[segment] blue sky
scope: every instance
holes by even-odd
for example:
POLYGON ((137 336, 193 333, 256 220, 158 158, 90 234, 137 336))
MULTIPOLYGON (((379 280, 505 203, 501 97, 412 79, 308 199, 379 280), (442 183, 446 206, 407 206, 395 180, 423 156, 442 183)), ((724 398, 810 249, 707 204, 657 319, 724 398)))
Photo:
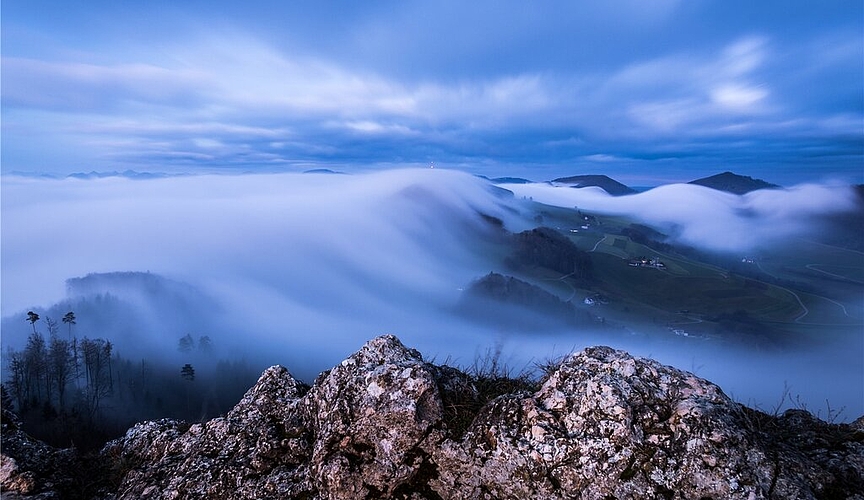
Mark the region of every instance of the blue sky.
POLYGON ((635 186, 690 179, 729 170, 783 184, 834 179, 864 183, 864 8, 861 1, 610 0, 602 2, 388 2, 127 2, 89 1, 82 4, 36 0, 7 0, 2 3, 2 171, 65 173, 96 170, 183 171, 298 171, 321 167, 350 171, 432 163, 491 176, 515 175, 540 180, 581 173, 605 173, 635 186))

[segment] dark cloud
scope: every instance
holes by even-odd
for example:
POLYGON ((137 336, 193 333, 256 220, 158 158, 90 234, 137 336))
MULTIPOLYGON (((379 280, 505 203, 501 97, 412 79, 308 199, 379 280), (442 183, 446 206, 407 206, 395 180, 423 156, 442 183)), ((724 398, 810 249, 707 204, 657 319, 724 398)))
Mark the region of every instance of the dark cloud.
POLYGON ((588 168, 585 158, 620 158, 604 166, 618 171, 692 167, 701 171, 739 165, 751 175, 805 162, 804 167, 786 169, 789 179, 821 179, 826 171, 859 182, 864 143, 860 126, 864 112, 860 5, 854 2, 832 3, 831 8, 802 3, 794 7, 745 3, 616 0, 598 5, 491 3, 421 5, 398 3, 339 9, 269 3, 171 6, 118 6, 68 11, 50 1, 4 8, 3 171, 24 170, 53 171, 135 169, 291 168, 295 163, 420 164, 431 161, 476 170, 496 165, 500 176, 520 167, 588 168), (56 148, 70 151, 68 160, 52 151, 56 148))

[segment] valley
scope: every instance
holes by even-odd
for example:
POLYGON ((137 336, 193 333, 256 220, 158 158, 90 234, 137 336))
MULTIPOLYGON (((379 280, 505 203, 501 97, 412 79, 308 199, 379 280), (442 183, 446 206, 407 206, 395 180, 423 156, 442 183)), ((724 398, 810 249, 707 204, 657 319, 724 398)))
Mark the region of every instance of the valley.
MULTIPOLYGON (((586 346, 607 345, 679 366, 717 381, 732 397, 756 406, 821 408, 827 399, 849 419, 861 414, 863 263, 855 239, 857 212, 850 211, 849 191, 826 187, 811 191, 772 189, 738 195, 703 186, 678 184, 613 197, 598 186, 488 180, 461 172, 438 169, 407 169, 358 175, 291 174, 46 180, 4 179, 3 372, 17 406, 29 410, 21 417, 47 440, 64 440, 70 428, 84 429, 73 408, 86 408, 92 425, 112 433, 141 418, 209 418, 222 412, 267 365, 290 365, 293 376, 310 383, 367 337, 392 332, 431 356, 465 368, 490 355, 509 370, 537 373, 540 365, 586 346), (25 366, 52 346, 68 353, 80 370, 83 340, 103 344, 109 387, 95 406, 82 405, 90 385, 82 371, 50 392, 41 392, 47 371, 27 382, 25 366), (205 349, 191 350, 178 340, 206 338, 205 349), (128 232, 127 219, 136 221, 134 237, 110 238, 128 232), (58 322, 71 311, 76 317, 74 329, 58 322), (41 199, 59 200, 47 212, 41 199), (8 360, 20 362, 15 376, 8 360), (32 220, 42 221, 33 237, 32 220), (808 201, 821 198, 824 210, 808 201), (42 318, 31 324, 29 311, 42 318)), ((599 182, 625 192, 612 178, 580 175, 578 183, 599 182)), ((104 434, 87 431, 95 446, 104 434)))
POLYGON ((536 210, 543 225, 552 227, 590 257, 595 280, 588 286, 572 282, 571 277, 540 268, 520 275, 555 293, 563 300, 591 313, 604 325, 621 327, 635 335, 665 336, 672 335, 705 341, 718 340, 775 344, 796 343, 814 335, 814 327, 835 327, 853 332, 862 327, 861 275, 864 270, 864 253, 800 238, 785 245, 760 251, 758 256, 740 255, 704 255, 691 248, 671 245, 658 240, 635 241, 628 235, 645 233, 635 221, 621 216, 607 216, 540 204, 536 210), (608 298, 602 304, 589 298, 598 294, 608 298), (633 259, 646 259, 644 266, 633 263, 633 259), (648 264, 650 259, 656 259, 658 266, 648 264))

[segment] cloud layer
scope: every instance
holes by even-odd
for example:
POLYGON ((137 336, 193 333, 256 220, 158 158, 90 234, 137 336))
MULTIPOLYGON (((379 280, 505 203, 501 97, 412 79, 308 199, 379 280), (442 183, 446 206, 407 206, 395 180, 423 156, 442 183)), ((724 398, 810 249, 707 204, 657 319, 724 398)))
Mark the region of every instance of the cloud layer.
MULTIPOLYGON (((294 347, 320 343, 320 334, 337 343, 394 330, 429 333, 459 297, 459 289, 491 267, 483 252, 493 231, 480 214, 513 220, 493 187, 478 178, 458 172, 424 169, 353 176, 318 174, 283 174, 236 176, 199 176, 140 181, 118 178, 52 181, 19 178, 3 179, 2 306, 4 316, 38 306, 45 307, 65 298, 64 280, 96 272, 135 271, 156 273, 196 286, 231 313, 224 330, 246 332, 253 328, 261 338, 278 339, 294 347)), ((204 311, 189 311, 190 315, 212 313, 204 311)))
POLYGON ((741 254, 775 246, 779 243, 792 237, 800 237, 820 231, 819 225, 813 223, 814 218, 822 215, 845 212, 855 209, 858 203, 854 192, 849 186, 805 184, 786 189, 758 190, 740 196, 693 184, 670 184, 629 196, 613 197, 598 187, 575 189, 569 185, 535 184, 508 184, 504 186, 520 197, 526 197, 545 204, 569 208, 575 207, 592 212, 623 215, 642 221, 665 232, 672 240, 704 250, 737 253, 741 254))
POLYGON ((549 203, 644 217, 649 223, 677 224, 682 239, 720 246, 737 241, 742 249, 752 243, 746 232, 807 220, 809 215, 845 207, 844 190, 815 186, 736 197, 694 186, 674 186, 628 197, 612 198, 592 190, 535 185, 507 185, 518 193, 510 197, 486 181, 464 173, 437 169, 395 170, 361 175, 283 174, 189 176, 139 181, 121 178, 51 180, 6 176, 2 185, 2 306, 4 346, 24 341, 30 326, 23 318, 30 307, 44 314, 49 306, 79 303, 96 293, 109 293, 124 304, 106 325, 88 324, 89 311, 96 315, 109 301, 91 300, 86 310, 77 306, 79 335, 112 337, 124 357, 154 350, 172 352, 182 334, 210 335, 218 345, 232 347, 232 356, 248 355, 267 363, 283 363, 306 379, 334 364, 373 336, 392 332, 430 357, 466 364, 496 343, 502 342, 505 360, 517 369, 548 357, 592 344, 609 344, 695 371, 716 381, 737 398, 770 408, 787 382, 813 407, 820 408, 825 397, 860 414, 860 348, 830 344, 807 352, 741 352, 671 340, 623 338, 590 331, 528 333, 472 324, 452 313, 466 284, 499 268, 503 251, 494 245, 496 232, 483 215, 500 218, 511 232, 529 228, 533 215, 520 198, 525 194, 549 203), (169 280, 122 274, 76 281, 68 296, 63 282, 89 273, 150 272, 169 280), (761 372, 758 382, 737 374, 761 372), (818 366, 817 374, 800 367, 818 366))
POLYGON ((641 184, 655 175, 685 181, 728 168, 783 183, 837 176, 861 182, 864 111, 860 4, 851 1, 818 7, 807 3, 775 9, 746 2, 651 2, 649 7, 626 0, 618 0, 594 7, 559 3, 540 7, 511 3, 434 6, 391 4, 386 7, 338 10, 259 4, 241 8, 227 4, 192 7, 111 7, 97 13, 84 9, 52 24, 37 15, 39 3, 4 8, 3 99, 3 170, 69 171, 88 170, 298 169, 313 164, 451 165, 491 174, 554 178, 578 168, 628 176, 641 184))

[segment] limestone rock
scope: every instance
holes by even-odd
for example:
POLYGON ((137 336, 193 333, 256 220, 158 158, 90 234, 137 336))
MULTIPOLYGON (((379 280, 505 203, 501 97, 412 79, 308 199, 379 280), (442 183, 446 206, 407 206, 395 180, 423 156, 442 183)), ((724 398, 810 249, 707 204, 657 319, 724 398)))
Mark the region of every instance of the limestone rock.
POLYGON ((2 421, 2 436, 0 458, 0 491, 3 499, 26 498, 42 499, 46 500, 63 498, 62 492, 77 488, 75 484, 77 477, 71 471, 83 469, 76 452, 71 449, 55 449, 32 438, 21 430, 19 421, 15 415, 4 408, 0 417, 2 421))
POLYGON ((687 373, 651 361, 634 358, 622 352, 599 346, 568 357, 548 378, 538 392, 528 397, 503 397, 489 405, 477 419, 463 442, 442 451, 439 462, 447 473, 440 478, 441 489, 459 490, 461 498, 565 498, 577 491, 582 498, 764 498, 770 495, 775 469, 755 434, 749 433, 740 416, 739 407, 716 386, 687 373))
POLYGON ((128 431, 125 437, 106 446, 102 453, 116 458, 127 470, 121 472, 124 478, 117 492, 117 498, 187 499, 193 498, 270 498, 299 496, 304 493, 302 480, 307 476, 310 449, 309 432, 296 417, 296 407, 302 391, 302 384, 293 378, 285 368, 276 366, 266 370, 256 383, 227 415, 201 424, 185 426, 180 422, 165 420, 139 424, 128 431))
MULTIPOLYGON (((534 390, 505 394, 486 402, 477 379, 452 368, 432 365, 391 335, 370 340, 359 351, 319 377, 309 390, 281 367, 271 367, 226 416, 193 426, 170 420, 140 423, 102 450, 115 489, 84 498, 220 499, 283 498, 328 499, 395 498, 403 499, 708 498, 722 499, 859 498, 864 490, 864 432, 857 426, 822 422, 804 411, 790 411, 776 418, 745 407, 729 399, 716 385, 683 371, 605 347, 590 348, 565 358, 534 390)), ((46 477, 22 452, 6 454, 7 430, 4 425, 4 453, 0 471, 4 489, 24 494, 51 493, 38 482, 46 477)))

